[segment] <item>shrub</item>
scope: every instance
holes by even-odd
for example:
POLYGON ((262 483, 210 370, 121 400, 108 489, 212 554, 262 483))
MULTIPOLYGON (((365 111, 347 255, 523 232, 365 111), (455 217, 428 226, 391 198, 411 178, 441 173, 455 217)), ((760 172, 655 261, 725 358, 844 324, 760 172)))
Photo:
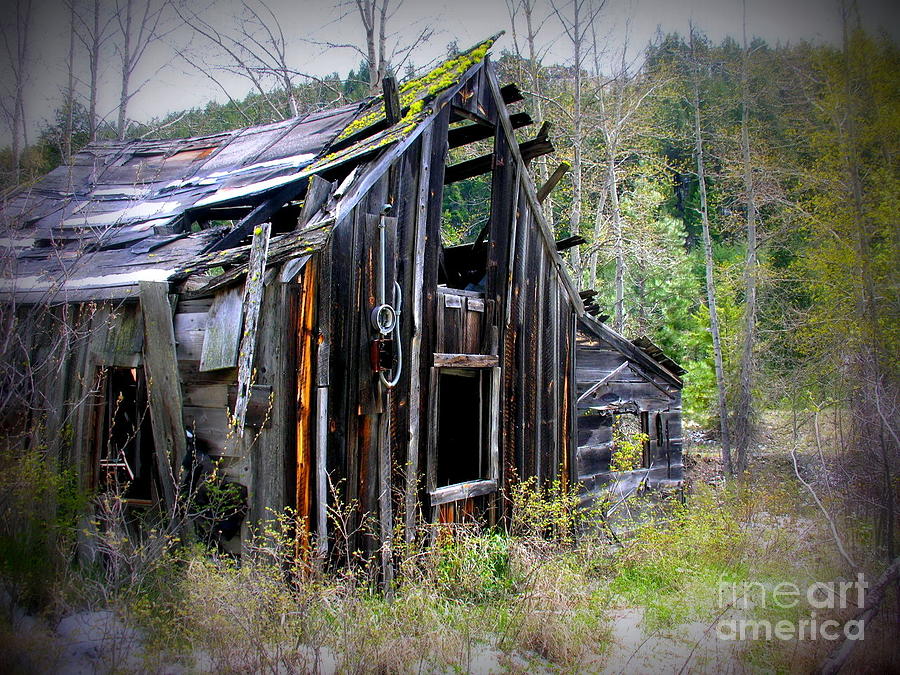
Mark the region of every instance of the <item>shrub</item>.
POLYGON ((467 528, 458 528, 438 538, 433 553, 434 582, 446 597, 472 602, 483 602, 500 598, 514 591, 522 580, 513 573, 510 555, 511 542, 508 536, 498 532, 478 534, 467 528))
POLYGON ((61 574, 71 557, 75 541, 76 523, 86 504, 86 498, 80 490, 73 471, 58 471, 42 452, 33 450, 16 450, 7 446, 0 454, 0 461, 5 469, 0 474, 0 573, 4 585, 12 600, 31 609, 37 609, 52 600, 52 591, 58 586, 61 574))

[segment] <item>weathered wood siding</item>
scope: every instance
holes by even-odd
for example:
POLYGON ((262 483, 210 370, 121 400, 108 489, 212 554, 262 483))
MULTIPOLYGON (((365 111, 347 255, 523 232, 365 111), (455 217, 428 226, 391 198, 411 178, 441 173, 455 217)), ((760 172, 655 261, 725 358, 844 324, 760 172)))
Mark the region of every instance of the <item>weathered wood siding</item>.
POLYGON ((659 373, 622 351, 621 345, 605 340, 586 326, 578 324, 576 359, 576 394, 578 418, 578 432, 576 462, 578 479, 589 492, 600 489, 611 480, 610 463, 613 447, 612 427, 615 414, 636 414, 641 421, 642 432, 648 435, 642 466, 637 472, 651 483, 676 482, 682 480, 681 389, 659 373))
MULTIPOLYGON (((217 354, 232 354, 230 345, 240 333, 240 313, 229 320, 238 322, 238 329, 221 324, 223 300, 216 298, 183 299, 178 302, 174 319, 177 358, 184 403, 184 425, 209 446, 211 456, 222 461, 226 477, 248 487, 249 522, 254 525, 272 517, 270 509, 277 512, 287 506, 308 508, 308 487, 302 481, 309 479, 302 472, 309 470, 311 448, 307 437, 298 443, 298 431, 308 435, 307 427, 298 425, 298 411, 308 419, 312 409, 307 397, 298 399, 298 377, 309 378, 305 371, 301 372, 298 355, 304 344, 301 309, 314 314, 315 302, 308 296, 315 288, 316 266, 307 264, 297 279, 282 282, 276 269, 268 270, 261 303, 254 360, 255 373, 248 406, 245 432, 241 436, 230 422, 237 394, 238 371, 233 354, 228 356, 230 367, 210 369, 211 362, 201 364, 204 343, 213 335, 218 342, 224 334, 229 342, 217 354), (301 484, 297 484, 298 470, 301 474, 301 484)), ((236 293, 236 288, 224 288, 219 294, 226 297, 236 293)), ((303 353, 309 359, 309 347, 303 353)))
POLYGON ((578 298, 565 274, 514 138, 493 72, 482 67, 431 120, 428 128, 397 157, 352 210, 337 223, 322 258, 330 261, 320 277, 319 294, 330 294, 327 311, 319 313, 318 337, 320 370, 327 362, 327 372, 317 376, 322 430, 327 443, 326 459, 328 498, 350 506, 351 541, 337 544, 372 550, 378 547, 378 523, 397 513, 410 525, 420 516, 430 522, 454 513, 493 519, 503 515, 503 503, 495 492, 438 510, 433 508, 423 477, 427 472, 429 443, 437 428, 431 412, 432 367, 450 364, 500 365, 498 403, 499 487, 533 475, 542 481, 569 479, 573 449, 574 323, 578 298), (448 126, 456 107, 496 124, 491 213, 487 243, 487 273, 485 293, 459 291, 438 286, 442 192, 448 152, 448 126), (403 290, 400 330, 404 365, 398 385, 381 393, 371 366, 369 313, 374 305, 375 264, 378 244, 377 217, 386 202, 394 205, 388 227, 387 290, 390 301, 395 278, 403 290), (385 456, 391 458, 393 495, 406 495, 391 502, 389 511, 382 497, 385 456))

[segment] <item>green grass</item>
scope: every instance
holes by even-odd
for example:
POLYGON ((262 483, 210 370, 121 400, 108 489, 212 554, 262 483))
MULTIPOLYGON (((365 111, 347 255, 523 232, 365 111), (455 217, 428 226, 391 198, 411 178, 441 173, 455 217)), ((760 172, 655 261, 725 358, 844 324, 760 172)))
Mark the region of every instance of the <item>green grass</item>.
MULTIPOLYGON (((291 564, 292 542, 277 531, 266 531, 257 555, 246 555, 242 563, 213 555, 201 545, 175 547, 138 577, 139 584, 99 596, 103 569, 85 568, 60 578, 56 569, 39 571, 47 589, 76 584, 81 592, 68 595, 91 607, 110 604, 144 631, 151 671, 176 662, 190 669, 202 655, 224 672, 281 669, 310 670, 327 661, 342 672, 462 672, 481 667, 518 670, 578 672, 595 670, 614 656, 612 612, 639 612, 643 633, 677 641, 684 625, 711 625, 724 611, 718 592, 719 582, 806 585, 817 579, 832 579, 844 573, 822 519, 780 454, 760 461, 764 469, 724 488, 700 484, 688 489, 684 505, 677 502, 635 504, 632 512, 643 514, 641 522, 621 523, 631 533, 616 547, 600 531, 582 528, 595 515, 576 511, 577 500, 556 485, 538 488, 533 481, 521 483, 510 495, 514 505, 509 532, 462 525, 442 530, 430 547, 426 528, 410 547, 397 532, 397 581, 388 599, 377 582, 378 560, 351 555, 351 565, 291 564)), ((756 670, 785 670, 814 663, 804 649, 818 657, 822 646, 760 641, 741 646, 740 663, 756 670)), ((810 615, 804 604, 794 608, 757 607, 741 610, 746 618, 795 622, 810 615)), ((46 484, 58 485, 31 466, 29 475, 46 484)), ((866 528, 861 526, 856 541, 867 542, 866 528)), ((22 567, 11 553, 5 562, 22 567)))

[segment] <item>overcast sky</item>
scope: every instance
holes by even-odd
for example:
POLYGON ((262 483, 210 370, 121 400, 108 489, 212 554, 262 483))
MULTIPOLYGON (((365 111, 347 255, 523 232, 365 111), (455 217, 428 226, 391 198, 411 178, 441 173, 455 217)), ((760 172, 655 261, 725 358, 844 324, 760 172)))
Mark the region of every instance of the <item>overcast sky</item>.
MULTIPOLYGON (((225 94, 194 65, 210 57, 210 47, 184 27, 176 28, 148 52, 134 81, 143 85, 132 101, 128 116, 142 121, 213 100, 226 101, 225 94), (190 63, 174 54, 184 50, 190 57, 190 63)), ((636 55, 658 31, 687 33, 691 20, 716 43, 728 34, 740 37, 743 0, 609 0, 598 18, 611 52, 618 52, 627 32, 629 45, 636 55)), ((296 69, 318 75, 336 72, 343 76, 360 62, 360 54, 350 49, 324 49, 313 41, 364 44, 364 35, 356 12, 341 18, 351 7, 337 7, 339 0, 267 0, 289 41, 289 57, 296 69)), ((392 17, 389 29, 403 41, 428 24, 436 31, 431 41, 416 51, 413 62, 419 67, 443 55, 449 42, 456 40, 461 48, 469 46, 500 30, 508 31, 495 48, 495 53, 512 46, 507 0, 405 0, 392 17)), ((31 122, 31 142, 41 121, 51 119, 59 104, 66 77, 65 65, 68 49, 68 15, 62 0, 32 0, 34 7, 26 116, 31 122)), ((748 31, 774 44, 804 40, 835 43, 840 39, 838 0, 747 0, 748 31)), ((899 0, 858 0, 864 24, 875 31, 886 30, 897 40, 899 0)), ((114 121, 119 79, 115 53, 109 49, 102 67, 104 90, 100 113, 114 121)), ((540 40, 550 46, 546 62, 565 62, 571 51, 552 16, 543 27, 540 40)), ((240 0, 206 0, 210 8, 201 14, 226 32, 233 26, 240 0)), ((231 96, 242 97, 248 90, 247 84, 227 75, 221 80, 231 96)), ((0 77, 5 87, 9 86, 8 56, 0 54, 0 77)), ((550 0, 538 0, 538 20, 551 14, 550 0)), ((0 145, 9 144, 9 129, 0 129, 0 145)), ((86 56, 79 55, 79 73, 86 76, 86 56)), ((180 0, 198 12, 203 2, 180 0)), ((571 0, 555 0, 563 13, 571 0)), ((12 6, 16 0, 5 0, 3 5, 12 6)))

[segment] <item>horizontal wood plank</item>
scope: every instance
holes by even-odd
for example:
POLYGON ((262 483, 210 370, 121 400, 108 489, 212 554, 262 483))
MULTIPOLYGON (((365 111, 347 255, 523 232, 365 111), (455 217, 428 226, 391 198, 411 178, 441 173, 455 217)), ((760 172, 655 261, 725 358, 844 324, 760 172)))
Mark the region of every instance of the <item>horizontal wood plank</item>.
POLYGON ((491 493, 497 490, 497 484, 495 480, 483 480, 479 481, 474 481, 438 488, 433 490, 429 493, 432 506, 438 505, 450 502, 491 493))
POLYGON ((433 366, 438 367, 484 368, 493 367, 499 366, 499 358, 495 355, 467 354, 454 353, 435 353, 433 366))

